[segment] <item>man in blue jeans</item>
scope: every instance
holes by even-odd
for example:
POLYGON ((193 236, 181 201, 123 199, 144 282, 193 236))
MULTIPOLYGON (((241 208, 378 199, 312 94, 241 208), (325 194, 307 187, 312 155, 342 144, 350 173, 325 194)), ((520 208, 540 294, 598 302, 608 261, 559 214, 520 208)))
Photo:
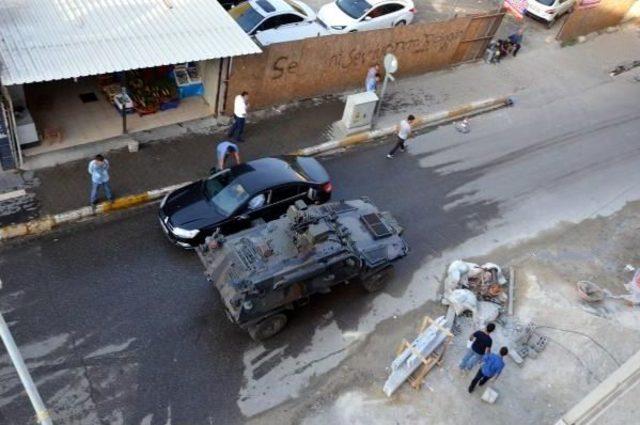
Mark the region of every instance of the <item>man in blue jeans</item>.
POLYGON ((487 354, 484 356, 482 365, 473 379, 468 389, 469 394, 473 392, 478 383, 481 387, 491 378, 497 379, 505 365, 503 358, 508 354, 508 347, 502 347, 499 352, 499 356, 492 353, 487 354))
POLYGON ((102 187, 105 197, 110 201, 114 200, 109 183, 109 162, 101 155, 96 155, 94 159, 89 163, 88 172, 91 176, 92 184, 90 199, 91 205, 96 205, 97 201, 98 190, 102 187))
POLYGON ((467 372, 473 368, 477 364, 478 364, 484 355, 490 352, 492 344, 492 338, 488 335, 495 330, 495 324, 489 323, 486 327, 485 331, 479 330, 472 334, 469 339, 472 343, 471 347, 468 349, 459 366, 463 372, 467 372))

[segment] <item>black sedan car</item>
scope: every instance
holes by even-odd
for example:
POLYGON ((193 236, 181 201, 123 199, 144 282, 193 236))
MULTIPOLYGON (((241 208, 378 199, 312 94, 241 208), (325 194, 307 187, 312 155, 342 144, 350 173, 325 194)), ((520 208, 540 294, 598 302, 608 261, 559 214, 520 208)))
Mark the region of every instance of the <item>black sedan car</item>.
POLYGON ((318 161, 309 157, 279 156, 258 159, 226 169, 169 193, 160 204, 159 217, 162 229, 172 242, 184 248, 192 248, 204 242, 205 237, 212 235, 218 228, 224 234, 230 234, 250 227, 252 221, 259 219, 269 221, 279 217, 286 212, 287 208, 299 199, 312 203, 324 203, 330 199, 332 188, 328 173, 318 161))

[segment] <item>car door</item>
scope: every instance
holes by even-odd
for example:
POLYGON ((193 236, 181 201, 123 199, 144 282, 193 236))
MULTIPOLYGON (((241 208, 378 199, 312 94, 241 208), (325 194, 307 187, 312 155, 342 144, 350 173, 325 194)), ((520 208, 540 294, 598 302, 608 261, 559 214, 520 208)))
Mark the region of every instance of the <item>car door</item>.
POLYGON ((386 28, 394 26, 394 15, 391 11, 397 11, 397 3, 393 3, 391 4, 385 4, 379 5, 373 8, 362 18, 358 27, 359 30, 369 30, 386 28))
POLYGON ((284 26, 290 26, 301 22, 304 21, 304 18, 296 14, 292 13, 288 13, 279 16, 278 26, 276 28, 284 26))
POLYGON ((303 18, 295 14, 289 13, 284 14, 270 17, 263 21, 253 32, 253 34, 259 32, 277 28, 281 26, 296 23, 303 21, 303 18))
POLYGON ((280 186, 271 191, 268 208, 265 211, 265 220, 268 221, 273 220, 278 218, 286 212, 289 206, 299 199, 301 199, 306 196, 308 187, 298 183, 280 186))

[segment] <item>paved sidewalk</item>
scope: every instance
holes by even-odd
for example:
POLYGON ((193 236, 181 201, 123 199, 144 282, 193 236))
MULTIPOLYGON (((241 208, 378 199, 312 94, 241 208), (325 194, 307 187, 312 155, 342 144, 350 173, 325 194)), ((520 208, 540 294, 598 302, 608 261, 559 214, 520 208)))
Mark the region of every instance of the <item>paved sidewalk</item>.
MULTIPOLYGON (((535 98, 536 86, 558 86, 551 97, 548 90, 540 91, 539 96, 546 96, 550 102, 562 96, 570 82, 575 83, 579 81, 588 85, 609 78, 608 71, 621 61, 632 59, 629 55, 633 49, 622 49, 610 55, 611 63, 590 63, 598 59, 583 58, 571 47, 562 48, 556 43, 546 42, 552 33, 533 29, 525 38, 523 48, 516 58, 508 58, 498 65, 491 65, 480 62, 460 66, 452 69, 401 79, 389 86, 377 128, 393 125, 409 113, 422 114, 438 111, 485 98, 516 94, 516 108, 518 93, 529 90, 535 98), (583 70, 585 65, 599 70, 596 74, 586 76, 583 70)), ((164 139, 160 142, 142 144, 139 152, 116 151, 107 154, 111 164, 112 188, 117 196, 123 196, 203 177, 214 163, 216 144, 225 138, 224 130, 218 129, 212 133, 197 130, 191 125, 178 126, 141 135, 147 139, 164 139)), ((330 140, 332 123, 340 119, 344 104, 342 95, 297 102, 279 111, 274 109, 259 113, 260 117, 248 123, 245 136, 246 142, 240 145, 243 160, 269 155, 284 153, 330 140)), ((27 191, 27 196, 7 202, 0 201, 0 226, 39 216, 61 212, 87 205, 89 194, 89 177, 86 171, 87 161, 82 160, 51 168, 5 178, 0 183, 0 193, 23 188, 27 191)), ((629 26, 619 33, 603 35, 620 39, 620 46, 637 40, 636 28, 629 26)), ((513 24, 507 21, 500 32, 507 33, 513 29, 513 24)))

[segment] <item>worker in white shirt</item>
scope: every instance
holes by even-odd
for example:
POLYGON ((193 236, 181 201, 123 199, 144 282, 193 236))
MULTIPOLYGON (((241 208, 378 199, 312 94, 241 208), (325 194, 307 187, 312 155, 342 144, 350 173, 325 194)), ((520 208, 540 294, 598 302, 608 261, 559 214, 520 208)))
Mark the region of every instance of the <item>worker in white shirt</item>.
POLYGON ((248 92, 244 91, 241 94, 236 96, 234 102, 234 122, 232 126, 229 130, 227 134, 229 137, 234 139, 238 142, 243 142, 242 135, 244 128, 248 105, 248 92))

